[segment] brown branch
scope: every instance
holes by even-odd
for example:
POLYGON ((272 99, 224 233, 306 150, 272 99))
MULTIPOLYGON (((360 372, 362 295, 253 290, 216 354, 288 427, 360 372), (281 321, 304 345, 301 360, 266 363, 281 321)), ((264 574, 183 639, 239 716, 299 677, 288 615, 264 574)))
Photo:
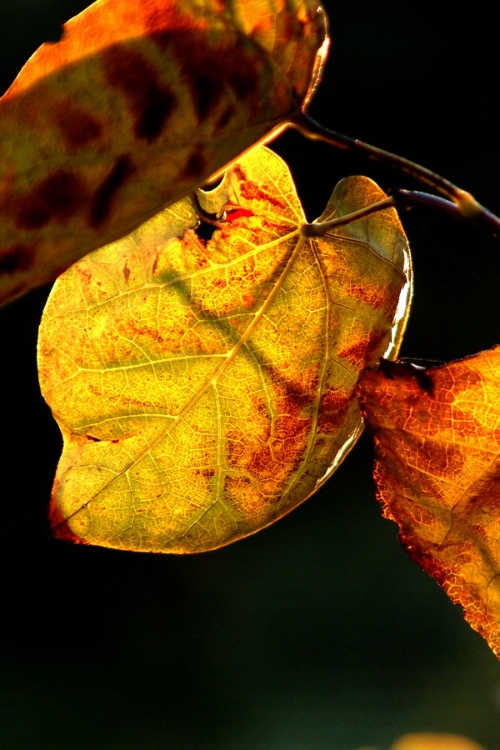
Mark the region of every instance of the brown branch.
POLYGON ((402 210, 407 210, 416 205, 423 205, 446 213, 455 218, 463 218, 463 215, 457 205, 451 201, 434 195, 418 191, 412 191, 401 189, 396 189, 387 197, 377 202, 349 214, 326 221, 318 221, 304 224, 301 229, 301 233, 306 237, 322 236, 331 229, 346 225, 382 210, 392 207, 402 210))
MULTIPOLYGON (((398 170, 431 187, 445 197, 446 201, 437 201, 431 203, 433 207, 459 216, 471 221, 487 230, 496 238, 500 237, 500 218, 483 206, 468 192, 458 187, 440 175, 418 164, 385 150, 327 129, 306 115, 302 113, 290 124, 308 139, 324 142, 339 149, 353 151, 369 159, 398 170), (456 206, 456 213, 451 209, 450 203, 456 206)), ((421 193, 429 197, 424 200, 415 199, 414 203, 421 202, 431 206, 430 194, 421 193)))

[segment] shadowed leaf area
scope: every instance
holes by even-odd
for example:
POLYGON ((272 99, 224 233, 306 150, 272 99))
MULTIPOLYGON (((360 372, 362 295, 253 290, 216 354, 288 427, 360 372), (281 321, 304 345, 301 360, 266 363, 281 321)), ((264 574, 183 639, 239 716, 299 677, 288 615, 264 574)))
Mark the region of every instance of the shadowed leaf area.
POLYGON ((399 524, 401 542, 412 558, 438 582, 453 602, 463 608, 465 618, 486 640, 496 655, 500 656, 500 403, 498 387, 500 364, 500 347, 439 367, 426 369, 398 363, 389 363, 377 371, 367 371, 362 377, 359 390, 364 415, 374 434, 376 453, 375 477, 384 516, 399 524))
POLYGON ((260 3, 219 0, 99 0, 65 24, 61 42, 43 44, 29 60, 0 102, 0 303, 4 303, 53 278, 84 254, 123 236, 169 204, 180 199, 257 142, 275 133, 305 106, 319 75, 321 60, 326 53, 324 13, 312 0, 265 0, 260 3))
MULTIPOLYGON (((56 281, 42 320, 39 339, 39 372, 42 391, 62 430, 65 445, 55 478, 50 519, 58 537, 123 549, 185 553, 213 549, 254 532, 282 516, 313 493, 329 476, 363 429, 354 390, 361 371, 383 356, 396 356, 409 298, 409 257, 406 239, 395 211, 390 208, 312 239, 301 232, 305 218, 287 167, 273 152, 259 146, 228 170, 218 188, 181 201, 152 219, 127 238, 94 252, 71 268, 56 281), (214 220, 217 228, 209 240, 198 234, 199 218, 214 220)), ((368 178, 351 177, 336 187, 321 220, 342 216, 381 199, 385 194, 368 178)))

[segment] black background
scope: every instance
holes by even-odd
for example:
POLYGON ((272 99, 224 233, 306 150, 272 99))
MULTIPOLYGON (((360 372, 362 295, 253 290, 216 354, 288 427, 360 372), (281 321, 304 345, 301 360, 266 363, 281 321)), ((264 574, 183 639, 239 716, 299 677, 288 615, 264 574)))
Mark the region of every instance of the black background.
MULTIPOLYGON (((365 436, 324 489, 286 519, 256 536, 216 552, 190 557, 154 556, 67 545, 50 539, 45 514, 60 447, 59 433, 38 391, 35 363, 37 327, 48 290, 41 290, 1 311, 2 397, 1 485, 0 748, 212 749, 275 750, 355 750, 366 745, 386 750, 400 733, 414 731, 463 732, 493 750, 500 750, 500 671, 495 657, 440 590, 400 549, 395 525, 381 519, 371 483, 371 447, 365 436)), ((328 68, 310 112, 325 125, 419 161, 469 190, 491 209, 499 213, 496 56, 495 25, 482 2, 468 5, 468 15, 458 15, 456 3, 359 2, 328 4, 333 42, 328 68)), ((475 228, 420 209, 403 219, 413 247, 416 297, 402 355, 444 361, 493 346, 497 336, 499 245, 475 228)), ((289 134, 275 145, 291 166, 310 217, 319 216, 335 182, 346 174, 366 173, 386 188, 415 186, 401 175, 289 134)), ((11 7, 3 0, 0 8, 1 76, 4 91, 28 56, 45 40, 58 38, 60 24, 87 4, 73 0, 19 0, 11 7)))

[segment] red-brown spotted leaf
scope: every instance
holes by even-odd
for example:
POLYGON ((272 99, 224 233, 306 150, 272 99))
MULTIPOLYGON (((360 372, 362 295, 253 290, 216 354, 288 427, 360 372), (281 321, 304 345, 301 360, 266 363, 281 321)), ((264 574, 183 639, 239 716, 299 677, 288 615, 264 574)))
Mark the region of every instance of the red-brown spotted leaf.
POLYGON ((496 655, 500 654, 500 347, 439 367, 426 369, 404 364, 388 363, 377 371, 367 371, 361 379, 359 392, 365 419, 373 431, 376 450, 375 478, 384 516, 399 524, 401 542, 413 559, 437 581, 454 603, 463 607, 466 620, 485 638, 496 655))
POLYGON ((194 189, 252 145, 278 131, 305 106, 318 79, 322 59, 326 51, 324 15, 315 0, 99 0, 66 24, 61 42, 44 44, 31 58, 0 102, 0 303, 11 300, 35 286, 49 281, 83 254, 129 233, 145 220, 194 189))
MULTIPOLYGON (((153 218, 128 237, 87 256, 58 278, 45 309, 39 335, 39 372, 42 391, 63 432, 64 446, 53 489, 51 519, 55 534, 78 541, 123 549, 163 552, 197 552, 221 546, 263 528, 296 507, 326 481, 361 432, 362 421, 354 391, 360 372, 383 355, 395 354, 405 318, 401 302, 408 303, 408 246, 395 210, 388 209, 314 239, 303 233, 304 215, 286 164, 269 150, 259 146, 233 166, 215 190, 198 198, 205 211, 221 218, 211 240, 196 225, 202 215, 195 202, 185 199, 153 218)), ((369 178, 351 177, 337 185, 323 217, 324 221, 371 204, 385 196, 369 178)))

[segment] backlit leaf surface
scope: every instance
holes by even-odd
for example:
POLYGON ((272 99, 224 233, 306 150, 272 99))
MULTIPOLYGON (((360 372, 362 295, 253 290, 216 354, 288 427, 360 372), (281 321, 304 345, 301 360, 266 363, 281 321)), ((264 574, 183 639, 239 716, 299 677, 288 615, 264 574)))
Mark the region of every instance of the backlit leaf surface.
MULTIPOLYGON (((404 735, 397 739, 391 746, 390 750, 486 750, 474 741, 461 735, 444 733, 430 732, 414 733, 404 735)), ((380 748, 370 747, 365 746, 358 750, 380 750, 380 748)))
MULTIPOLYGON (((59 278, 48 301, 39 333, 39 368, 42 391, 62 430, 64 446, 53 490, 51 520, 56 535, 77 541, 127 549, 185 553, 219 547, 268 525, 308 497, 325 481, 359 434, 363 424, 353 392, 361 369, 396 350, 410 287, 407 243, 394 209, 389 209, 312 240, 300 233, 305 218, 286 165, 271 151, 259 146, 230 169, 218 188, 198 198, 205 208, 220 216, 219 228, 207 242, 200 238, 196 205, 188 198, 159 214, 128 237, 86 257, 59 278)), ((380 200, 384 193, 369 179, 355 176, 339 183, 322 218, 326 220, 380 200)))
POLYGON ((373 430, 377 455, 375 475, 384 516, 399 523, 401 542, 412 558, 437 581, 454 603, 463 607, 465 619, 486 639, 496 655, 500 655, 500 349, 499 347, 441 367, 425 369, 403 364, 391 363, 377 371, 369 371, 362 377, 360 388, 364 416, 373 430))
POLYGON ((99 0, 66 24, 61 42, 44 44, 31 58, 0 102, 0 304, 52 279, 82 255, 124 235, 169 204, 181 198, 257 142, 272 135, 305 106, 318 79, 322 57, 326 52, 324 16, 317 0, 99 0))
POLYGON ((392 750, 484 750, 484 748, 472 740, 460 735, 430 732, 426 733, 414 733, 405 735, 399 738, 390 749, 392 750))

